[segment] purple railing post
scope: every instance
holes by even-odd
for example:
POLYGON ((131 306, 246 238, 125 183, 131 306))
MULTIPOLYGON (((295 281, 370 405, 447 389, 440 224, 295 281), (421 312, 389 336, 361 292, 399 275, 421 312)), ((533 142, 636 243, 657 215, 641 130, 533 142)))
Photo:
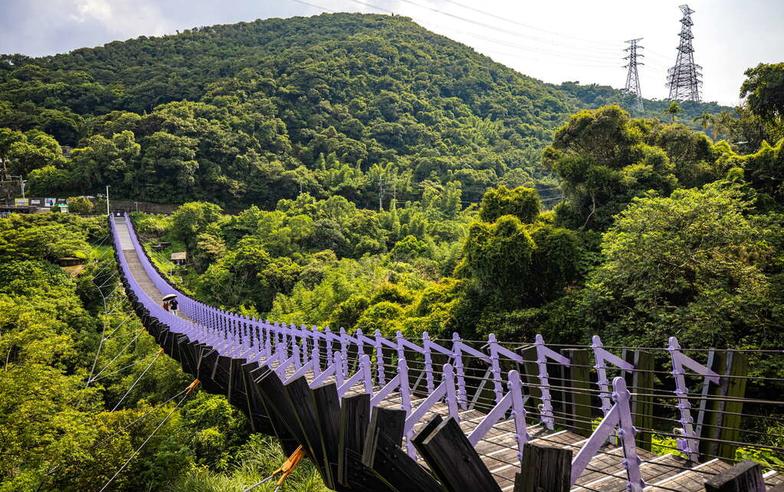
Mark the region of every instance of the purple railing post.
POLYGON ((355 331, 354 335, 356 339, 357 351, 357 357, 360 358, 364 353, 364 335, 361 329, 357 328, 355 331))
POLYGON ((508 387, 512 397, 512 418, 514 419, 516 436, 518 447, 517 457, 522 462, 524 446, 530 437, 527 431, 526 414, 522 393, 522 385, 519 372, 515 370, 511 370, 508 376, 508 387))
POLYGON ((411 399, 411 393, 408 376, 408 367, 405 358, 399 358, 397 366, 398 366, 399 388, 401 399, 401 408, 406 412, 406 416, 410 415, 412 410, 411 399))
POLYGON ((313 371, 314 369, 314 375, 317 377, 321 370, 321 364, 320 345, 319 341, 321 334, 318 329, 318 328, 315 324, 311 330, 313 340, 312 357, 314 364, 313 371))
POLYGON ((540 417, 544 425, 550 430, 554 429, 554 419, 549 382, 549 374, 547 366, 547 358, 551 359, 567 367, 570 365, 570 360, 545 346, 543 338, 539 333, 535 338, 535 343, 537 355, 537 363, 539 371, 539 375, 540 389, 542 404, 540 417))
POLYGON ((455 385, 454 378, 454 368, 448 363, 443 366, 443 376, 446 387, 446 393, 445 397, 450 416, 459 422, 459 410, 455 385))
POLYGON ((339 331, 340 339, 340 344, 341 358, 343 366, 343 370, 344 374, 348 374, 348 347, 349 343, 348 336, 344 328, 342 326, 339 331))
POLYGON ((377 329, 374 334, 375 336, 375 352, 376 356, 377 376, 378 383, 380 387, 383 387, 386 383, 384 361, 383 346, 381 332, 377 329))
POLYGON ((574 485, 591 460, 607 441, 614 430, 618 428, 617 435, 623 448, 624 457, 623 462, 627 476, 627 490, 634 492, 642 492, 645 485, 641 477, 639 467, 641 462, 636 452, 635 437, 635 432, 629 404, 630 394, 626 388, 624 378, 616 377, 613 381, 613 390, 612 397, 615 403, 599 424, 590 437, 580 449, 572 461, 571 484, 574 485))
POLYGON ((424 368, 426 381, 426 385, 428 393, 432 392, 434 389, 434 383, 432 362, 431 341, 428 332, 424 331, 422 335, 424 354, 423 352, 424 362, 424 368))
POLYGON ((609 383, 606 372, 607 367, 605 363, 608 362, 625 371, 634 371, 634 365, 609 352, 605 349, 599 336, 592 336, 592 346, 596 363, 594 367, 597 372, 597 383, 599 387, 602 410, 605 416, 611 407, 610 398, 609 383))
POLYGON ((360 357, 360 369, 363 373, 364 387, 367 394, 372 398, 373 394, 374 387, 372 379, 371 364, 369 356, 363 354, 360 357))
POLYGON ((396 335, 397 354, 399 360, 405 359, 405 351, 404 338, 401 332, 397 330, 396 335))
POLYGON ((328 326, 324 328, 325 342, 326 340, 325 347, 325 357, 326 365, 328 366, 330 362, 331 358, 331 354, 333 354, 333 334, 328 326))
POLYGON ((688 389, 685 378, 685 368, 690 369, 704 378, 704 384, 707 385, 711 382, 719 384, 719 375, 710 369, 682 353, 677 337, 670 337, 668 347, 671 357, 673 367, 672 372, 675 382, 675 388, 674 392, 678 401, 677 406, 679 410, 679 421, 681 425, 681 431, 684 437, 677 439, 678 448, 689 456, 690 461, 697 462, 699 458, 699 436, 695 431, 691 414, 691 405, 688 399, 688 389))
POLYGON ((612 397, 619 409, 618 417, 619 419, 619 425, 618 436, 621 441, 624 452, 624 457, 623 464, 627 472, 628 488, 631 492, 641 492, 646 487, 640 473, 640 467, 641 461, 636 451, 635 436, 636 430, 633 426, 633 421, 630 406, 631 393, 627 390, 624 378, 620 377, 616 377, 613 381, 613 390, 612 397))
POLYGON ((503 389, 500 364, 498 350, 498 343, 495 334, 490 334, 488 338, 488 342, 490 353, 491 367, 494 386, 495 401, 497 405, 503 397, 503 389))
POLYGON ((452 337, 453 345, 453 353, 452 355, 454 363, 454 367, 457 377, 457 398, 460 406, 463 410, 467 409, 467 394, 465 386, 465 379, 464 368, 462 360, 461 340, 458 333, 454 332, 452 337))
POLYGON ((342 352, 336 351, 333 354, 333 362, 335 369, 335 377, 337 388, 343 385, 345 377, 345 373, 343 369, 343 363, 341 353, 342 352))

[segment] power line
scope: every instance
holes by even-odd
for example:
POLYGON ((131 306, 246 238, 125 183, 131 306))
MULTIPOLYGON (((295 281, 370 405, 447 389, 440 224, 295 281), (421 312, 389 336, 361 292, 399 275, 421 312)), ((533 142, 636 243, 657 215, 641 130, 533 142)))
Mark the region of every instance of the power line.
MULTIPOLYGON (((525 34, 519 31, 514 31, 480 21, 471 19, 439 9, 419 4, 410 0, 400 0, 406 3, 424 9, 473 25, 490 30, 495 33, 502 33, 512 36, 517 40, 527 42, 534 41, 539 45, 523 45, 511 43, 507 40, 501 40, 474 32, 464 31, 468 35, 507 47, 512 46, 534 54, 542 54, 579 61, 586 60, 607 63, 607 67, 615 66, 616 58, 610 55, 602 55, 591 49, 582 50, 578 47, 573 45, 563 45, 559 46, 555 40, 525 34), (563 51, 553 51, 559 49, 563 51)), ((349 0, 355 3, 393 15, 398 15, 395 11, 361 0, 349 0)))

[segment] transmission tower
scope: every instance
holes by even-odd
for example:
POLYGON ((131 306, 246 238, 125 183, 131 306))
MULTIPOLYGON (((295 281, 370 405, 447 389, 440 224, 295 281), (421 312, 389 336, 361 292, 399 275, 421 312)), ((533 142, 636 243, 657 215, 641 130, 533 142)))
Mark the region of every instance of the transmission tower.
POLYGON ((668 69, 668 76, 667 87, 669 87, 669 100, 681 100, 700 101, 700 90, 702 83, 701 67, 694 62, 694 49, 692 45, 693 35, 691 31, 692 24, 691 15, 694 11, 684 4, 679 7, 682 11, 680 39, 675 67, 668 69))
POLYGON ((635 109, 640 112, 644 110, 638 71, 638 65, 644 65, 644 63, 638 61, 638 57, 643 57, 645 56, 637 51, 645 48, 638 43, 644 38, 636 38, 625 42, 630 45, 623 50, 629 53, 623 58, 629 62, 623 67, 628 68, 625 89, 626 91, 635 95, 635 109))

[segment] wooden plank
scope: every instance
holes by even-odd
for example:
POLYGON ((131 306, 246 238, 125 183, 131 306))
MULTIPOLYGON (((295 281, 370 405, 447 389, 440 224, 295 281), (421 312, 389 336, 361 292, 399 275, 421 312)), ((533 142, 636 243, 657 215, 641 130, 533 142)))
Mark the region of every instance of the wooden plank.
POLYGON ((569 421, 566 426, 572 431, 583 436, 590 436, 592 432, 592 427, 591 423, 592 417, 590 369, 590 359, 591 351, 587 349, 565 349, 562 354, 570 359, 570 367, 566 369, 568 384, 571 388, 567 400, 569 404, 567 411, 569 421))
POLYGON ((727 374, 728 378, 727 399, 722 417, 722 423, 719 438, 720 442, 716 456, 728 459, 733 459, 737 448, 732 442, 738 442, 740 437, 741 417, 747 381, 745 377, 748 373, 748 355, 742 352, 728 351, 727 356, 727 374))
MULTIPOLYGON (((650 352, 639 350, 624 350, 624 359, 636 368, 631 374, 626 373, 625 377, 629 390, 632 394, 631 408, 635 428, 653 429, 653 390, 655 377, 654 372, 654 355, 650 352)), ((636 436, 636 447, 650 451, 652 446, 652 435, 648 432, 640 431, 636 436)))
POLYGON ((351 461, 346 452, 351 451, 359 456, 360 464, 370 418, 370 395, 366 393, 361 393, 352 396, 343 398, 339 418, 339 432, 337 478, 339 484, 350 486, 349 479, 351 461))
POLYGON ((706 492, 765 492, 766 489, 763 478, 760 465, 752 461, 744 461, 723 472, 718 475, 711 477, 705 482, 705 488, 706 492))
MULTIPOLYGON (((701 456, 717 456, 718 448, 718 441, 722 423, 722 414, 726 402, 724 398, 728 392, 729 378, 722 377, 719 385, 710 384, 707 395, 708 399, 700 401, 700 409, 703 413, 701 426, 695 429, 702 438, 699 443, 701 456)), ((713 351, 712 356, 709 356, 708 367, 718 374, 724 375, 726 371, 727 360, 725 351, 713 351)))
POLYGON ((380 445, 380 436, 383 434, 387 439, 391 443, 396 447, 400 447, 403 435, 406 414, 404 410, 378 407, 372 409, 371 417, 364 445, 362 461, 368 468, 373 468, 377 449, 380 445))
POLYGON ((339 430, 340 403, 338 397, 336 383, 330 383, 311 389, 315 405, 318 429, 323 456, 325 457, 325 469, 328 480, 324 482, 329 488, 336 489, 338 485, 338 453, 340 437, 339 430))
MULTIPOLYGON (((281 417, 276 407, 271 404, 268 394, 262 390, 263 385, 271 386, 272 382, 263 383, 262 380, 269 371, 267 367, 260 366, 256 363, 251 363, 243 366, 251 381, 251 391, 256 397, 261 404, 264 410, 263 412, 269 420, 272 427, 273 431, 270 435, 275 435, 280 442, 286 455, 291 455, 299 445, 299 441, 286 423, 290 419, 281 417)), ((282 384, 278 379, 280 393, 283 394, 282 384)), ((282 395, 279 399, 283 399, 282 395)))
MULTIPOLYGON (((372 473, 390 489, 401 492, 441 492, 445 490, 428 472, 406 454, 396 443, 392 441, 384 434, 378 434, 377 443, 372 473)), ((472 489, 465 488, 460 490, 468 491, 472 489)))
POLYGON ((284 384, 284 391, 293 412, 288 416, 289 420, 293 416, 301 432, 302 439, 300 443, 311 457, 321 473, 323 481, 327 482, 329 478, 327 471, 327 463, 321 445, 320 433, 317 420, 317 413, 308 383, 304 376, 284 384))
POLYGON ((555 492, 566 492, 570 490, 572 451, 568 449, 551 447, 534 443, 526 443, 524 448, 522 468, 520 473, 516 476, 514 492, 538 492, 542 491, 555 492))
POLYGON ((286 429, 287 433, 293 436, 298 445, 305 442, 305 437, 300 427, 292 417, 294 413, 291 402, 287 396, 282 382, 275 372, 265 366, 252 371, 255 382, 264 398, 264 403, 270 414, 275 416, 276 422, 279 422, 286 429))
POLYGON ((438 477, 447 490, 454 492, 470 491, 479 492, 500 492, 499 486, 467 438, 454 418, 449 417, 429 433, 419 444, 423 456, 431 469, 438 477))

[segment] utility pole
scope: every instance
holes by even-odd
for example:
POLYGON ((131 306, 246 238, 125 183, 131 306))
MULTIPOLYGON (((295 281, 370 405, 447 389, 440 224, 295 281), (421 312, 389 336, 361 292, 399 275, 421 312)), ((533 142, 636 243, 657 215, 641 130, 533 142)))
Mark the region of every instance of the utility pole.
POLYGON ((644 54, 637 52, 645 48, 638 43, 644 38, 638 38, 626 41, 629 46, 623 50, 629 53, 623 58, 629 62, 623 67, 628 68, 625 90, 630 93, 635 95, 635 104, 634 109, 641 113, 644 110, 638 71, 638 65, 644 65, 644 63, 638 61, 638 57, 644 57, 644 54))
POLYGON ((106 208, 107 216, 111 215, 110 210, 109 191, 109 185, 107 185, 106 188, 106 208))
POLYGON ((682 12, 680 38, 675 66, 668 70, 667 88, 669 86, 669 99, 680 101, 700 101, 700 88, 702 84, 701 66, 697 65, 694 60, 694 49, 692 43, 694 37, 691 31, 692 24, 691 15, 694 11, 685 4, 679 7, 682 12))

